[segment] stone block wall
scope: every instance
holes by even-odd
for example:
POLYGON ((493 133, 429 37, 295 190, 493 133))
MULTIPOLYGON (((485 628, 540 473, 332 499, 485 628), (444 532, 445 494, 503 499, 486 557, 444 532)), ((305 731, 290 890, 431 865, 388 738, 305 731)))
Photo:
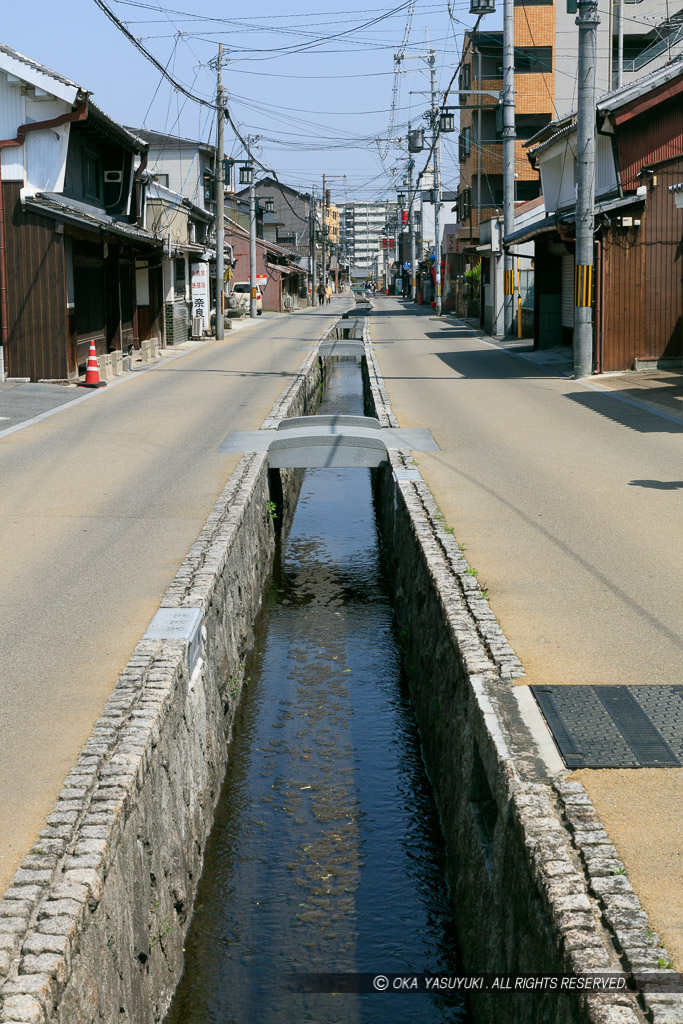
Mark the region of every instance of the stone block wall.
MULTIPOLYGON (((224 774, 233 721, 241 690, 244 661, 274 551, 275 525, 267 504, 273 498, 265 454, 250 454, 241 460, 161 603, 166 608, 200 608, 203 613, 203 648, 191 678, 188 673, 186 641, 140 640, 65 783, 35 847, 28 853, 0 904, 0 1020, 5 1024, 121 1024, 158 1024, 164 1019, 183 968, 183 944, 202 867, 204 850, 224 774)), ((315 409, 325 369, 313 351, 283 393, 264 425, 273 426, 277 419, 315 409)), ((282 476, 279 501, 284 521, 296 500, 297 472, 290 471, 282 476)))
MULTIPOLYGON (((470 973, 557 974, 628 970, 602 912, 599 895, 584 871, 581 853, 567 827, 566 798, 591 803, 579 785, 563 782, 565 771, 552 778, 514 695, 514 679, 524 674, 453 537, 409 453, 391 453, 392 467, 375 473, 375 498, 385 567, 391 587, 411 693, 426 762, 440 814, 448 855, 448 877, 456 916, 463 966, 470 973), (415 479, 396 478, 393 470, 412 470, 415 479)), ((599 994, 548 992, 470 993, 474 1021, 501 1024, 633 1024, 644 1021, 645 1002, 626 992, 599 994)), ((387 426, 398 426, 366 335, 366 411, 387 426)))

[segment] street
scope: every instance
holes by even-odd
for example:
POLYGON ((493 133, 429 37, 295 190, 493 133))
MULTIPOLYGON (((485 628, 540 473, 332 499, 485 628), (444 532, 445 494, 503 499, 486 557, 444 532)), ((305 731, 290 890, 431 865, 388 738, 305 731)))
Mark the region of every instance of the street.
POLYGON ((330 307, 265 321, 140 375, 0 440, 1 511, 3 542, 0 558, 0 642, 2 646, 0 752, 0 887, 4 890, 54 804, 64 779, 134 647, 240 457, 215 452, 231 428, 257 428, 304 357, 301 348, 312 343, 345 307, 339 300, 330 307))
MULTIPOLYGON (((526 670, 522 684, 674 684, 680 681, 683 566, 681 499, 683 424, 623 403, 496 350, 476 338, 468 326, 392 298, 378 297, 370 325, 379 363, 400 426, 429 426, 441 451, 415 455, 420 470, 489 597, 490 605, 526 670)), ((683 920, 679 898, 683 883, 683 859, 680 848, 683 769, 584 771, 577 774, 595 803, 646 908, 651 911, 672 952, 683 955, 683 920)))

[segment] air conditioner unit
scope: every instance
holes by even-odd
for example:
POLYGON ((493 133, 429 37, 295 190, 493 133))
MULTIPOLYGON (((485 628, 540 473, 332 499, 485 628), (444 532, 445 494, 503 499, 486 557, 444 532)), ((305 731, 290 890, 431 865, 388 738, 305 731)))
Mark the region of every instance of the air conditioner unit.
POLYGON ((192 336, 195 338, 201 338, 203 335, 204 324, 203 323, 203 319, 200 315, 200 317, 192 317, 192 336))
POLYGON ((123 179, 123 170, 104 170, 104 179, 105 183, 122 183, 123 179))

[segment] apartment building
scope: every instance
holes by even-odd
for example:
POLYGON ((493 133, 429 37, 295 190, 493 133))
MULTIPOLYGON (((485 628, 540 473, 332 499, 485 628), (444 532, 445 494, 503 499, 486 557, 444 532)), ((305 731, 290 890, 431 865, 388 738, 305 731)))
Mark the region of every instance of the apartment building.
POLYGON ((331 203, 323 206, 322 214, 323 222, 323 228, 328 232, 327 237, 328 243, 334 245, 338 245, 340 241, 340 212, 338 207, 331 203))
POLYGON ((381 250, 381 239, 386 233, 387 223, 395 220, 397 213, 397 205, 393 202, 382 201, 373 203, 353 202, 339 204, 339 222, 340 242, 344 256, 348 259, 353 272, 358 276, 368 275, 373 272, 373 265, 381 250))
MULTIPOLYGON (((598 27, 596 81, 598 98, 621 85, 627 86, 667 65, 683 53, 683 4, 678 0, 625 0, 625 3, 599 4, 600 23, 598 27), (622 72, 620 84, 619 77, 620 63, 622 72)), ((556 58, 555 97, 556 117, 561 117, 577 109, 576 72, 578 57, 578 32, 575 22, 576 16, 564 2, 558 4, 555 10, 555 36, 556 58)))
MULTIPOLYGON (((503 86, 503 32, 477 32, 469 35, 467 55, 459 80, 461 103, 466 105, 461 111, 458 151, 460 174, 457 210, 461 237, 479 238, 478 224, 503 207, 503 162, 502 107, 497 100, 503 86), (479 90, 495 95, 467 95, 467 90, 479 90)), ((541 193, 538 173, 529 165, 522 144, 553 119, 555 99, 555 8, 552 3, 530 3, 524 5, 515 3, 514 15, 516 112, 515 175, 515 198, 520 203, 536 198, 541 193)))
MULTIPOLYGON (((529 164, 522 145, 551 121, 577 110, 578 29, 572 0, 515 0, 514 13, 516 128, 515 159, 515 201, 526 202, 539 195, 540 185, 537 173, 529 164)), ((460 169, 457 210, 459 238, 478 240, 478 225, 503 207, 503 164, 502 109, 497 98, 503 87, 503 32, 479 32, 469 34, 466 56, 460 76, 461 102, 458 158, 460 169), (467 96, 464 90, 485 90, 497 95, 467 96)), ((679 0, 629 0, 624 4, 600 5, 597 50, 596 86, 598 98, 617 86, 620 66, 624 86, 651 73, 683 54, 683 3, 679 0)))

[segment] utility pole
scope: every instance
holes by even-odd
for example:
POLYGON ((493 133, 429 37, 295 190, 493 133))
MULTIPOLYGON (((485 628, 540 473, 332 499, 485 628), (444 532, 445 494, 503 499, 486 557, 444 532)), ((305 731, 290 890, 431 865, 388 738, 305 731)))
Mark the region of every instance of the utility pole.
POLYGON ((259 136, 247 136, 248 155, 251 169, 249 189, 249 247, 250 269, 250 318, 256 318, 258 314, 257 305, 256 242, 256 206, 255 183, 255 171, 253 161, 251 157, 251 148, 258 140, 259 136))
POLYGON ((217 134, 216 183, 216 340, 224 340, 224 291, 225 277, 224 246, 225 226, 224 215, 225 193, 224 140, 224 90, 222 84, 221 70, 222 60, 222 44, 219 44, 217 68, 217 91, 216 95, 217 115, 217 134))
POLYGON ((579 0, 576 22, 579 30, 578 53, 577 171, 576 233, 575 256, 575 316, 573 346, 575 379, 592 373, 593 359, 592 288, 594 253, 594 207, 596 98, 595 79, 597 56, 597 27, 599 23, 597 0, 579 0))
POLYGON ((327 218, 326 213, 327 207, 326 184, 326 175, 322 174, 322 214, 321 218, 322 238, 322 252, 321 283, 327 285, 326 264, 326 222, 327 218))
MULTIPOLYGON (((478 97, 477 124, 477 222, 478 236, 481 243, 480 225, 481 223, 481 213, 482 159, 482 100, 478 97)), ((477 89, 482 90, 482 58, 481 51, 475 47, 474 53, 477 55, 477 89)))
POLYGON ((409 251, 411 284, 410 299, 414 302, 416 298, 416 252, 415 233, 414 210, 413 176, 414 166, 414 162, 411 158, 408 165, 409 179, 409 196, 410 196, 408 213, 409 217, 409 251))
POLYGON ((315 189, 311 187, 310 194, 310 201, 308 205, 308 271, 310 278, 310 302, 311 306, 315 305, 315 243, 315 189))
MULTIPOLYGON (((435 284, 436 288, 435 303, 436 317, 440 316, 442 311, 441 288, 442 288, 441 273, 440 218, 441 190, 440 165, 439 105, 437 96, 436 57, 435 51, 430 50, 428 61, 431 71, 431 93, 433 140, 434 186, 435 257, 435 284)), ((506 0, 506 3, 512 4, 513 0, 506 0)))
MULTIPOLYGON (((504 0, 503 64, 503 226, 505 239, 514 232, 515 150, 515 85, 514 62, 514 0, 504 0)), ((506 246, 504 253, 504 333, 508 334, 513 329, 514 289, 514 280, 513 257, 506 246)))
MULTIPOLYGON (((617 7, 617 20, 618 52, 617 77, 616 87, 620 89, 623 85, 623 66, 624 44, 624 15, 623 6, 624 0, 616 0, 615 6, 617 7)), ((614 87, 611 81, 609 86, 614 87)))
POLYGON ((312 260, 312 304, 314 307, 317 303, 317 271, 316 240, 317 227, 316 218, 316 208, 315 187, 313 187, 311 201, 311 238, 312 260))

